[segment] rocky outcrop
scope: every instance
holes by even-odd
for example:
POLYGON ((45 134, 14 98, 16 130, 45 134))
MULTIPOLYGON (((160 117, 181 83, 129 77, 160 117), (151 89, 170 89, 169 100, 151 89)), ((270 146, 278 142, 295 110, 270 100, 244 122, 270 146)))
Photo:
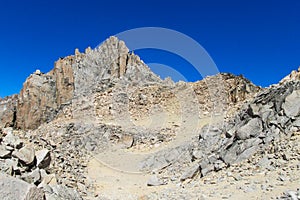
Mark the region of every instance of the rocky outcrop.
MULTIPOLYGON (((53 70, 45 74, 42 73, 38 70, 27 78, 20 93, 18 100, 16 116, 16 127, 22 129, 34 129, 46 122, 53 120, 64 106, 70 104, 74 98, 75 107, 83 101, 83 96, 89 95, 99 87, 103 80, 115 80, 123 82, 125 84, 148 84, 151 82, 160 82, 161 80, 142 62, 138 56, 131 54, 123 41, 119 41, 116 37, 111 37, 100 46, 94 50, 88 48, 85 53, 80 53, 77 48, 74 56, 68 56, 56 62, 53 70)), ((7 113, 5 116, 10 117, 7 113)), ((86 105, 82 105, 84 108, 86 105)))
POLYGON ((55 116, 57 112, 58 106, 56 99, 56 82, 54 78, 51 74, 44 74, 37 72, 29 76, 24 84, 19 96, 17 108, 17 114, 16 127, 23 129, 32 129, 37 128, 40 124, 51 121, 55 116))
POLYGON ((18 95, 14 95, 1 99, 0 97, 0 127, 13 127, 15 124, 16 118, 16 114, 17 110, 16 110, 18 95))
POLYGON ((198 100, 200 109, 204 113, 210 116, 213 112, 217 112, 214 114, 219 114, 226 113, 227 117, 231 117, 241 106, 246 101, 251 101, 255 94, 263 89, 255 85, 244 77, 242 76, 236 76, 232 74, 228 73, 221 73, 214 76, 207 77, 203 80, 191 83, 198 100))

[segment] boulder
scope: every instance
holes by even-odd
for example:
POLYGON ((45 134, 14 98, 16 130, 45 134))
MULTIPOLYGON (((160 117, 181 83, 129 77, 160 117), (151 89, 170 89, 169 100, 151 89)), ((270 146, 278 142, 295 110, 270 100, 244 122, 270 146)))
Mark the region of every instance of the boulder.
POLYGON ((255 137, 259 135, 262 131, 262 123, 260 119, 258 118, 253 118, 247 123, 243 126, 237 130, 236 135, 237 138, 242 140, 249 139, 251 137, 255 137))
POLYGON ((183 181, 187 179, 191 179, 192 178, 198 173, 200 169, 199 164, 194 164, 194 165, 190 167, 185 171, 184 172, 181 177, 180 180, 183 181))
POLYGON ((20 163, 26 166, 29 166, 33 164, 35 160, 35 152, 33 148, 29 146, 25 146, 23 147, 19 150, 13 152, 12 156, 18 158, 20 163))
POLYGON ((26 182, 16 178, 0 173, 0 189, 1 199, 6 200, 43 200, 44 198, 44 194, 42 190, 26 182))
POLYGON ((50 151, 46 149, 41 149, 43 150, 36 151, 35 154, 37 162, 36 165, 41 169, 47 168, 50 164, 51 160, 50 151))
POLYGON ((282 106, 283 109, 285 113, 288 117, 293 118, 300 115, 300 90, 294 90, 291 94, 286 97, 285 101, 282 106))

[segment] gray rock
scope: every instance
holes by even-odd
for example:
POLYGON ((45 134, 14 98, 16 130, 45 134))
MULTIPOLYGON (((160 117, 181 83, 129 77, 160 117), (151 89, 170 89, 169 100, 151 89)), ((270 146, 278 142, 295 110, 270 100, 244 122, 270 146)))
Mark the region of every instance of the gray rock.
POLYGON ((16 178, 0 173, 0 189, 1 199, 6 200, 43 200, 44 198, 44 194, 42 190, 37 188, 33 185, 26 183, 26 182, 16 178))
POLYGON ((271 161, 269 160, 267 156, 265 156, 259 160, 257 164, 259 166, 264 168, 268 167, 271 163, 271 161))
POLYGON ((43 169, 49 166, 51 161, 50 151, 46 149, 41 149, 43 150, 36 151, 35 154, 37 162, 36 165, 41 169, 43 169))
POLYGON ((186 170, 185 170, 180 179, 182 181, 187 180, 185 179, 190 179, 192 178, 199 172, 200 168, 199 164, 194 164, 194 165, 190 167, 186 170))
POLYGON ((0 147, 0 158, 9 158, 11 155, 11 151, 7 150, 2 144, 0 147))
POLYGON ((286 191, 285 193, 287 197, 288 197, 292 200, 299 200, 297 196, 297 192, 293 191, 286 191))
POLYGON ((262 131, 262 123, 260 119, 258 118, 253 118, 255 119, 251 119, 247 124, 243 126, 239 129, 238 129, 236 134, 237 138, 242 140, 249 139, 251 137, 255 137, 259 135, 262 131))
POLYGON ((291 118, 295 117, 300 115, 300 104, 296 102, 300 102, 300 90, 294 90, 291 94, 286 97, 285 101, 282 106, 283 109, 286 115, 291 118))
POLYGON ((194 158, 199 159, 201 159, 204 155, 202 151, 198 150, 194 150, 192 154, 194 158))
POLYGON ((19 150, 13 152, 12 156, 13 156, 19 159, 20 163, 25 165, 28 166, 33 164, 35 157, 35 152, 33 148, 29 146, 25 146, 23 147, 19 150))
POLYGON ((21 178, 25 181, 29 183, 39 183, 41 179, 41 176, 39 168, 36 168, 36 169, 29 173, 22 176, 21 178))
POLYGON ((154 175, 150 177, 147 183, 147 186, 156 186, 165 185, 166 183, 158 178, 156 175, 154 175))
POLYGON ((18 137, 14 135, 12 131, 9 131, 7 135, 3 138, 3 144, 8 145, 10 146, 18 149, 22 147, 23 143, 18 137))
POLYGON ((250 104, 249 107, 249 111, 251 115, 255 117, 258 116, 259 116, 260 112, 259 112, 261 107, 256 104, 250 104))
POLYGON ((53 185, 55 186, 51 186, 51 189, 53 189, 49 191, 53 192, 51 194, 47 193, 46 194, 46 199, 61 200, 82 200, 82 198, 76 190, 62 185, 53 185))
POLYGON ((300 127, 300 118, 299 118, 293 122, 293 126, 300 127))
POLYGON ((210 162, 206 159, 204 159, 200 164, 201 174, 202 176, 206 176, 209 172, 214 171, 214 165, 209 163, 210 162))

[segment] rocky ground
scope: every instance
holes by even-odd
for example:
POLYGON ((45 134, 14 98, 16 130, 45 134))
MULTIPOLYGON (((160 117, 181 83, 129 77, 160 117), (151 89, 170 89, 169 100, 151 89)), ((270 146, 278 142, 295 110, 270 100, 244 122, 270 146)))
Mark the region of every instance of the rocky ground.
POLYGON ((152 72, 137 56, 130 52, 123 42, 112 36, 96 50, 86 49, 85 54, 75 50, 75 55, 60 59, 56 62, 53 70, 45 74, 38 70, 27 79, 20 94, 0 100, 0 177, 0 199, 158 199, 300 199, 300 103, 300 69, 291 73, 278 84, 264 89, 256 86, 243 77, 225 73, 209 77, 195 83, 173 82, 169 79, 162 80, 152 72))

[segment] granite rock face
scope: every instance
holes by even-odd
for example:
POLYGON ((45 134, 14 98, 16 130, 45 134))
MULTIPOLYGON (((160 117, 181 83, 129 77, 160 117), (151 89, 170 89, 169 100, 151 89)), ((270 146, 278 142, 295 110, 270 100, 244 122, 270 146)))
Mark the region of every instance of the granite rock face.
POLYGON ((38 127, 42 123, 51 121, 55 116, 58 106, 56 100, 56 82, 53 76, 49 74, 34 73, 28 78, 24 84, 19 96, 17 108, 17 114, 16 127, 23 129, 33 129, 38 127))

